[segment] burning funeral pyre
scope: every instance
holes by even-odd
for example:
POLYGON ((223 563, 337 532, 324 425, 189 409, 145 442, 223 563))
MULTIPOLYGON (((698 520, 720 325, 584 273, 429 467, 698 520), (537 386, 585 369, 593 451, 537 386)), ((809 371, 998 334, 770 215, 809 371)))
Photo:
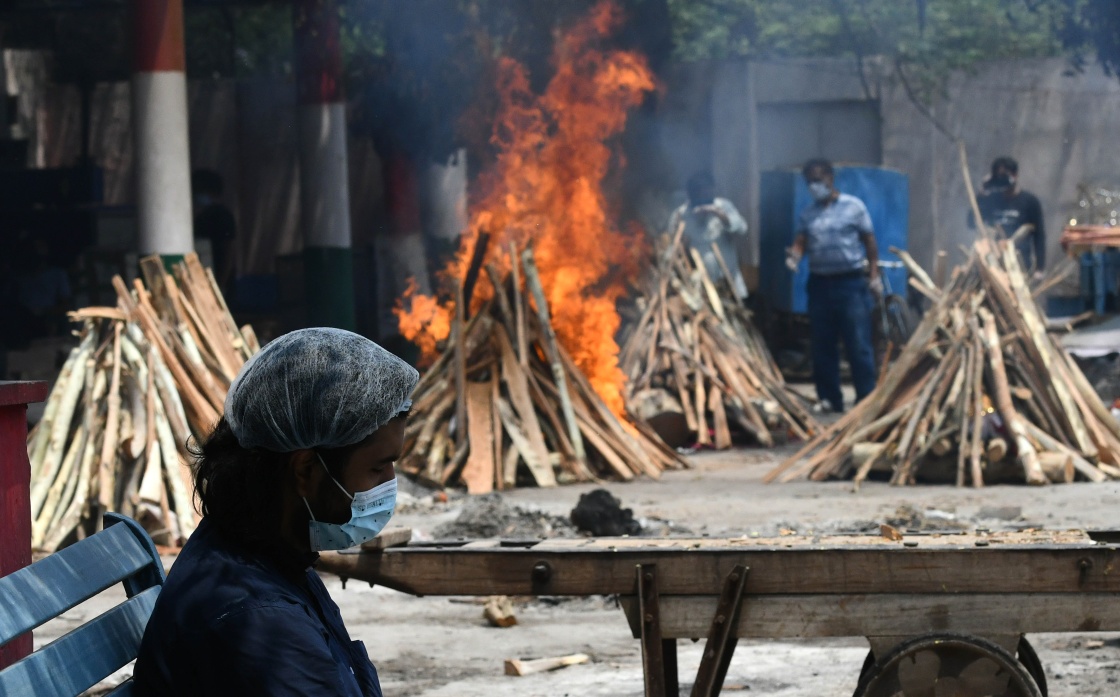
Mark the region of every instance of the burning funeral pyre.
POLYGON ((851 476, 857 484, 876 471, 888 473, 893 484, 912 484, 921 481, 955 481, 957 485, 1013 481, 1038 485, 1084 479, 1096 482, 1120 476, 1120 425, 1098 398, 1074 361, 1046 331, 1045 321, 1011 242, 983 237, 974 243, 968 262, 956 269, 947 287, 940 290, 921 269, 911 281, 934 302, 900 356, 880 380, 876 389, 838 422, 768 474, 767 481, 786 481, 805 476, 815 480, 851 476))
POLYGON ((622 21, 621 11, 612 3, 602 3, 558 39, 552 56, 555 73, 542 94, 533 94, 525 68, 509 58, 499 64, 500 105, 492 136, 497 152, 494 166, 477 179, 469 224, 457 254, 441 275, 462 302, 407 293, 397 313, 402 334, 420 346, 431 365, 414 397, 414 422, 407 436, 403 468, 447 484, 463 480, 472 493, 512 485, 520 479, 546 486, 563 479, 628 478, 639 472, 654 475, 663 468, 684 466, 682 460, 639 427, 624 422, 623 384, 615 338, 621 322, 615 303, 628 292, 626 280, 639 276, 645 248, 641 230, 621 231, 614 223, 601 185, 615 158, 606 141, 623 130, 627 115, 656 85, 642 55, 601 47, 622 21))

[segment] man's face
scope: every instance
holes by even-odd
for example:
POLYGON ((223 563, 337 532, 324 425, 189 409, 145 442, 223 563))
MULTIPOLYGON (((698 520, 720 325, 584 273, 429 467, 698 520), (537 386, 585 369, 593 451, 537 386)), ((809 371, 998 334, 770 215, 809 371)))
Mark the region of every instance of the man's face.
MULTIPOLYGON (((395 418, 364 441, 350 456, 337 479, 339 484, 351 495, 372 489, 395 478, 394 462, 402 456, 406 418, 395 418)), ((321 473, 317 488, 316 502, 312 502, 312 508, 319 519, 330 523, 343 524, 349 521, 351 516, 351 502, 331 479, 324 467, 317 470, 321 473)))
POLYGON ((824 184, 831 189, 833 188, 833 174, 828 172, 824 167, 816 166, 809 169, 806 178, 806 183, 811 184, 819 182, 824 184))
POLYGON ((1003 192, 1010 196, 1013 192, 1015 188, 1016 174, 1008 168, 1003 166, 995 167, 992 176, 986 186, 990 190, 1003 192))

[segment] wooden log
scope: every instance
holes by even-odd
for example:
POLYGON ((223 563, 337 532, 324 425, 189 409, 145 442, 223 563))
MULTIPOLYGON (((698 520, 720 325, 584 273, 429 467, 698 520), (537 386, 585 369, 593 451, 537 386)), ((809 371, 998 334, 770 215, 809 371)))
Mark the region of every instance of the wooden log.
POLYGON ((99 503, 102 511, 114 510, 113 501, 113 483, 118 443, 119 414, 121 405, 120 392, 121 364, 121 323, 114 323, 114 336, 111 373, 107 404, 106 429, 99 462, 99 503))
POLYGON ((731 447, 732 443, 730 431, 722 393, 718 387, 713 387, 709 396, 709 409, 713 415, 713 426, 715 434, 714 444, 717 449, 726 449, 731 447))
POLYGON ((973 330, 973 350, 975 355, 972 397, 972 419, 971 430, 966 432, 970 434, 971 438, 969 446, 970 462, 970 474, 973 487, 978 488, 984 486, 981 462, 982 447, 981 442, 984 411, 983 397, 984 349, 975 317, 970 316, 969 320, 973 330))
POLYGON ((491 411, 491 421, 493 432, 492 442, 494 467, 493 480, 493 485, 496 490, 500 491, 504 489, 504 483, 501 466, 504 461, 503 452, 503 435, 499 412, 500 386, 500 378, 496 371, 491 373, 490 385, 491 389, 490 401, 491 411))
POLYGON ((1040 444, 1044 449, 1070 456, 1076 472, 1092 482, 1098 483, 1108 480, 1108 476, 1073 450, 1028 421, 1024 424, 1030 436, 1040 444))
POLYGON ((514 626, 518 624, 514 611, 512 602, 509 597, 504 596, 491 596, 484 605, 483 616, 491 626, 502 628, 506 628, 514 626))
POLYGON ((969 416, 970 406, 973 402, 971 395, 972 391, 981 387, 975 383, 976 362, 980 359, 972 343, 964 347, 965 355, 965 378, 962 383, 961 400, 958 406, 959 420, 959 439, 956 484, 959 488, 966 484, 966 462, 969 457, 969 416))
POLYGON ((567 656, 552 658, 546 658, 531 660, 509 659, 505 660, 505 675, 510 676, 524 676, 558 669, 588 662, 591 658, 586 654, 573 654, 567 656))
POLYGON ((997 463, 1002 461, 1007 454, 1009 449, 1008 443, 1004 438, 996 437, 989 440, 986 445, 985 452, 986 459, 990 463, 997 463))
POLYGON ((548 305, 535 263, 532 248, 528 247, 522 252, 522 263, 526 277, 526 282, 536 302, 540 328, 543 335, 543 341, 550 363, 555 384, 560 397, 562 411, 576 460, 582 465, 586 466, 586 455, 580 431, 574 415, 571 398, 568 390, 565 372, 561 363, 558 344, 551 323, 548 305))
POLYGON ((490 234, 486 231, 480 231, 476 240, 463 282, 463 306, 464 318, 470 318, 470 304, 473 297, 473 293, 490 241, 490 234))
POLYGON ((58 474, 51 484, 40 512, 37 518, 33 519, 31 543, 32 548, 39 548, 47 531, 47 527, 54 518, 56 513, 60 506, 65 506, 69 501, 64 498, 64 494, 69 488, 69 484, 76 479, 76 469, 88 435, 80 424, 78 429, 70 439, 70 444, 62 461, 58 474))
MULTIPOLYGON (((1074 404, 1069 388, 1055 373, 1054 359, 1044 325, 1039 316, 1037 306, 1026 287, 1023 274, 1018 264, 1017 251, 1009 245, 1002 254, 1003 265, 1007 269, 1006 280, 1018 306, 1019 313, 1011 317, 1023 325, 1024 343, 1036 362, 1043 375, 1043 381, 1052 387, 1057 396, 1063 412, 1072 430, 1080 451, 1088 455, 1095 455, 1096 449, 1090 440, 1083 421, 1074 404)), ((997 282, 1004 280, 996 276, 997 282)))
POLYGON ((193 477, 188 464, 179 451, 161 401, 157 401, 155 407, 156 434, 160 445, 160 457, 164 470, 164 475, 171 501, 175 508, 175 520, 178 530, 178 537, 184 539, 190 535, 196 527, 195 512, 191 494, 194 489, 193 477))
POLYGON ((727 315, 720 297, 707 272, 706 267, 698 251, 690 246, 689 251, 692 260, 695 266, 695 271, 699 276, 702 288, 712 309, 720 320, 726 321, 727 315))
POLYGON ((498 349, 501 355, 502 378, 505 382, 512 404, 518 415, 528 442, 527 452, 521 451, 521 457, 539 486, 546 487, 556 486, 556 479, 548 460, 548 451, 537 415, 532 403, 527 376, 514 353, 507 337, 500 332, 497 332, 498 349))
POLYGON ((461 478, 466 485, 469 494, 484 494, 493 490, 495 464, 492 442, 495 436, 494 424, 492 423, 491 390, 489 383, 466 382, 466 399, 467 417, 466 428, 468 433, 469 453, 461 478))
POLYGON ((1069 483, 1073 482, 1075 474, 1073 459, 1069 454, 1052 452, 1043 452, 1038 455, 1040 467, 1050 482, 1055 483, 1069 483))
MULTIPOLYGON (((874 469, 881 471, 889 471, 889 467, 881 467, 875 468, 874 463, 881 460, 881 456, 885 453, 887 446, 882 443, 861 442, 852 444, 851 456, 852 466, 858 470, 865 473, 874 469)), ((861 480, 865 477, 856 477, 861 480)))
POLYGON ((56 515, 45 529, 41 549, 46 552, 54 552, 79 524, 89 501, 91 475, 100 447, 100 439, 104 424, 99 417, 97 407, 104 395, 108 382, 103 371, 97 370, 93 360, 87 360, 85 368, 85 382, 87 389, 83 419, 83 428, 88 434, 82 453, 78 470, 78 480, 68 506, 61 515, 56 515))
POLYGON ((904 250, 892 246, 888 248, 891 253, 896 255, 903 263, 912 278, 918 281, 924 288, 923 293, 929 292, 935 301, 940 297, 940 287, 912 257, 909 253, 904 250))
POLYGON ((1033 485, 1041 485, 1050 483, 1039 464, 1037 454, 1028 439, 1024 423, 1013 405, 1003 360, 1003 353, 996 327, 994 316, 986 308, 981 308, 979 312, 983 325, 981 338, 988 352, 988 360, 991 371, 996 406, 1016 445, 1017 457, 1023 469, 1026 482, 1033 485))
POLYGON ((73 362, 68 362, 71 369, 60 378, 54 391, 60 391, 57 404, 47 431, 40 464, 35 474, 30 494, 32 520, 38 518, 50 487, 58 475, 65 453, 65 448, 78 401, 81 396, 84 384, 81 370, 88 356, 92 354, 97 334, 88 326, 87 331, 73 356, 73 362))
POLYGON ((464 334, 464 295, 462 285, 456 285, 456 293, 455 312, 452 323, 452 348, 456 401, 456 444, 460 448, 467 444, 468 438, 467 427, 468 414, 466 370, 467 353, 466 338, 464 334))
MULTIPOLYGON (((436 433, 427 453, 424 475, 428 481, 438 483, 442 474, 448 448, 451 442, 449 435, 448 424, 444 421, 436 433)), ((414 449, 414 452, 423 452, 418 449, 414 449)))
POLYGON ((520 289, 520 264, 515 242, 509 241, 512 288, 513 292, 517 350, 519 361, 523 368, 528 368, 528 354, 525 309, 525 301, 520 289))

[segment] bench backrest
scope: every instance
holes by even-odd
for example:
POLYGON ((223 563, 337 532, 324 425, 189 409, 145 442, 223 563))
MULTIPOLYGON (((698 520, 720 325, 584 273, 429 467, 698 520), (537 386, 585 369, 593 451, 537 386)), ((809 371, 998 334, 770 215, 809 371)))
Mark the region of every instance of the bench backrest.
MULTIPOLYGON (((24 695, 70 697, 78 695, 136 658, 143 633, 166 575, 157 551, 145 530, 129 517, 106 513, 103 531, 0 579, 0 646, 37 627, 116 584, 123 583, 129 599, 0 672, 0 695, 20 696, 24 695)), ((131 683, 115 690, 112 695, 130 695, 131 683)))

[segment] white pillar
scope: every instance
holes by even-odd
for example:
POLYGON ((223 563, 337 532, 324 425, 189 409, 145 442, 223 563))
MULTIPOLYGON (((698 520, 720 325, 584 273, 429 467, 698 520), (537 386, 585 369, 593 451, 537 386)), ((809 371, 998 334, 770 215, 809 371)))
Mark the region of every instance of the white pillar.
POLYGON ((131 0, 133 43, 132 114, 136 172, 139 248, 141 254, 159 254, 172 261, 193 250, 193 226, 192 221, 182 0, 131 0))

